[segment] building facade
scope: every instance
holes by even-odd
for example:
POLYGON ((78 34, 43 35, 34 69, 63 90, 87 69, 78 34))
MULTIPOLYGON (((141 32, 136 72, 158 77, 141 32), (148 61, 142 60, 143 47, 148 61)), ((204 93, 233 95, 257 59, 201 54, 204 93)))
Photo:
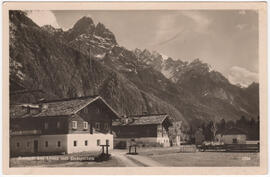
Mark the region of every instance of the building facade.
POLYGON ((35 104, 19 104, 10 106, 10 152, 12 156, 25 155, 54 154, 70 153, 86 151, 100 151, 100 145, 110 145, 109 149, 113 149, 112 120, 119 118, 118 115, 100 96, 94 96, 92 97, 84 97, 40 102, 35 104))
POLYGON ((231 128, 229 129, 228 129, 221 133, 217 134, 217 136, 216 137, 219 142, 223 142, 225 144, 246 144, 247 134, 244 130, 237 128, 231 128))
POLYGON ((143 115, 133 116, 127 117, 122 119, 122 121, 114 122, 113 125, 113 130, 115 134, 114 141, 116 148, 118 143, 124 142, 128 145, 130 141, 135 140, 136 144, 149 145, 160 145, 165 147, 170 146, 170 142, 168 134, 169 127, 172 126, 171 120, 170 120, 168 115, 166 114, 155 114, 151 115, 143 115))

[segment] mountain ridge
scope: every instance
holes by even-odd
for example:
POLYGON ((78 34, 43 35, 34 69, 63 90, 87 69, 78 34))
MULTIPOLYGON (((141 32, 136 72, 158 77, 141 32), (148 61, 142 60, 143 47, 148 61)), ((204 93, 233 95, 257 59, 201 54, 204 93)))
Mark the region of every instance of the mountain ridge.
POLYGON ((201 122, 212 120, 218 121, 223 118, 227 120, 234 120, 243 115, 249 118, 256 118, 259 113, 258 104, 258 84, 254 83, 250 88, 243 89, 233 85, 219 72, 211 71, 207 64, 197 60, 190 63, 170 58, 165 59, 157 52, 152 53, 146 50, 129 50, 118 45, 116 38, 112 32, 99 22, 96 26, 88 17, 76 23, 73 28, 66 31, 38 26, 21 11, 10 11, 10 18, 10 66, 10 77, 15 81, 21 83, 29 89, 42 89, 61 98, 98 94, 105 98, 113 108, 123 115, 140 114, 144 112, 153 113, 159 113, 166 112, 176 120, 182 120, 185 124, 198 126, 201 122))

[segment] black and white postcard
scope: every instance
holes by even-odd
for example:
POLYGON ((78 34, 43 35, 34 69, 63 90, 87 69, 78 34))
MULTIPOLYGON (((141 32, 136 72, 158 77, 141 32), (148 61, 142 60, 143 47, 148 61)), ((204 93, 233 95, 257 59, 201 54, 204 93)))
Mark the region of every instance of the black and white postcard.
POLYGON ((41 3, 13 3, 3 3, 4 28, 3 69, 4 80, 3 121, 3 161, 5 173, 12 174, 163 174, 265 174, 267 169, 267 119, 266 40, 266 4, 262 2, 222 3, 137 2, 41 3))

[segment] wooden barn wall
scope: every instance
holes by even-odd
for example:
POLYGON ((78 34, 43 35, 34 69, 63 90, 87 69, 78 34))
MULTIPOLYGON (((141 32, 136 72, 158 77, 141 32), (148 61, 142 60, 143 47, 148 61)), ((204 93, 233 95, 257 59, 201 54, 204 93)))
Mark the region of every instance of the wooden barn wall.
POLYGON ((131 138, 148 137, 157 137, 157 125, 136 125, 132 126, 117 126, 113 127, 113 131, 115 132, 116 136, 116 137, 123 138, 131 138))

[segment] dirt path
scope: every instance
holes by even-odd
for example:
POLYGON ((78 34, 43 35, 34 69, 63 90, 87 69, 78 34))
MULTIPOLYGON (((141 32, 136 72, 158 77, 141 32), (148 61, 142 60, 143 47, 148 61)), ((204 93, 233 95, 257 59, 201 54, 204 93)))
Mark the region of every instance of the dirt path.
POLYGON ((165 166, 163 165, 162 164, 147 157, 139 155, 129 155, 128 157, 135 160, 136 161, 140 162, 141 163, 145 166, 150 167, 154 167, 165 166))
POLYGON ((127 152, 123 151, 114 150, 112 153, 112 157, 113 155, 116 159, 117 158, 122 161, 123 164, 127 167, 136 167, 140 166, 139 164, 134 162, 135 161, 130 160, 125 153, 127 152))
POLYGON ((158 162, 151 159, 147 157, 139 155, 127 155, 126 152, 127 151, 115 150, 112 153, 112 155, 116 158, 117 158, 122 161, 125 166, 130 167, 135 167, 142 166, 153 167, 164 166, 158 162))

